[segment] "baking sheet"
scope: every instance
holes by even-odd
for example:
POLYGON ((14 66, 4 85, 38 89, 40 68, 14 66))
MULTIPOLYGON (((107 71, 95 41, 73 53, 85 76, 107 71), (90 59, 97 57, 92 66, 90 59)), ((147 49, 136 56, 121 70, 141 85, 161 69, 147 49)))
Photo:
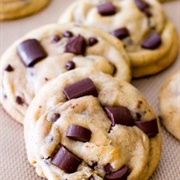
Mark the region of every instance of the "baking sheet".
MULTIPOLYGON (((5 112, 0 105, 0 180, 7 180, 11 179, 16 180, 42 180, 44 179, 37 176, 33 167, 29 165, 26 155, 23 134, 23 127, 12 119, 5 112)), ((33 29, 49 23, 53 23, 57 21, 60 14, 68 5, 75 0, 53 0, 51 4, 47 8, 40 12, 31 16, 17 20, 4 22, 0 22, 0 55, 16 40, 28 32, 33 29)), ((180 180, 180 143, 162 127, 163 143, 162 153, 160 162, 156 170, 150 179, 153 180, 180 180)), ((167 77, 178 69, 180 69, 180 54, 175 63, 170 67, 164 71, 158 74, 151 77, 139 79, 132 82, 134 86, 138 88, 146 98, 157 114, 159 113, 158 108, 158 96, 160 88, 162 84, 167 77)), ((170 19, 175 23, 177 29, 180 37, 180 1, 173 1, 162 4, 170 19)))

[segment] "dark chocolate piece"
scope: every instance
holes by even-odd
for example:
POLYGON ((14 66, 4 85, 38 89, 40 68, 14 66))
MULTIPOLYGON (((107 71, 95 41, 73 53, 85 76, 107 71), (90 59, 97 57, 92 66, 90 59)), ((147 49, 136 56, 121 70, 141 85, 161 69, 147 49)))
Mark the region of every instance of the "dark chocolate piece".
POLYGON ((71 173, 75 172, 80 164, 81 164, 82 160, 77 157, 64 147, 62 145, 56 154, 52 161, 53 164, 60 168, 65 172, 67 173, 71 173))
POLYGON ((111 173, 113 169, 110 163, 108 163, 108 164, 103 167, 103 168, 106 173, 107 174, 111 173))
POLYGON ((119 39, 123 39, 129 36, 129 32, 127 28, 126 27, 122 27, 124 28, 120 28, 113 31, 109 33, 111 33, 111 34, 119 39))
POLYGON ((135 122, 136 126, 138 126, 144 133, 148 135, 148 137, 152 137, 156 135, 157 133, 158 135, 158 129, 157 120, 158 119, 154 118, 148 121, 137 121, 135 122))
POLYGON ((116 7, 110 2, 106 2, 108 3, 104 3, 97 6, 98 12, 100 14, 103 16, 105 16, 114 15, 116 12, 116 7))
POLYGON ((52 40, 53 43, 55 43, 59 42, 60 38, 61 40, 60 36, 56 35, 55 35, 52 40))
POLYGON ((31 67, 37 63, 44 58, 48 56, 47 55, 43 48, 39 42, 38 40, 34 39, 29 39, 22 42, 22 43, 18 45, 17 50, 19 56, 22 61, 26 67, 31 67))
POLYGON ((95 179, 92 174, 88 179, 89 180, 95 180, 95 179))
POLYGON ((90 140, 91 136, 91 131, 88 129, 81 126, 75 125, 70 125, 67 132, 66 137, 70 138, 74 140, 85 142, 88 142, 90 140))
POLYGON ((161 37, 156 33, 154 33, 144 41, 141 46, 144 48, 149 49, 154 49, 158 48, 161 44, 162 40, 161 42, 161 37))
POLYGON ((9 63, 5 68, 4 70, 8 72, 10 72, 14 71, 14 69, 9 63))
POLYGON ((88 95, 92 95, 96 97, 98 96, 98 94, 95 86, 93 82, 90 78, 86 78, 86 79, 81 80, 77 82, 65 87, 64 90, 63 90, 68 100, 75 98, 76 98, 88 95))
POLYGON ((19 105, 23 105, 24 104, 24 100, 19 96, 16 96, 16 101, 19 105))
POLYGON ((68 61, 65 66, 65 67, 67 70, 71 70, 75 68, 75 63, 72 61, 68 61))
POLYGON ((50 80, 46 77, 44 78, 46 82, 47 81, 50 80))
POLYGON ((120 170, 117 171, 112 173, 105 176, 105 180, 126 180, 129 174, 130 174, 129 171, 128 167, 127 166, 123 166, 120 170))
POLYGON ((142 11, 149 17, 151 16, 151 14, 149 10, 149 4, 143 0, 135 0, 135 2, 138 8, 142 11))
POLYGON ((67 52, 72 53, 78 55, 84 55, 86 48, 86 42, 84 38, 80 35, 70 38, 69 39, 65 47, 65 52, 67 52))
POLYGON ((67 37, 68 38, 73 37, 73 33, 70 31, 66 31, 63 33, 63 37, 67 37))
POLYGON ((137 6, 141 11, 145 11, 143 10, 149 8, 149 4, 143 0, 134 0, 136 5, 137 5, 137 6))
POLYGON ((57 121, 60 117, 60 114, 58 113, 54 113, 51 119, 52 124, 53 123, 57 121))
POLYGON ((111 120, 112 122, 112 126, 115 126, 115 124, 119 124, 129 126, 133 126, 134 124, 134 120, 128 108, 121 106, 117 107, 105 107, 105 110, 108 116, 111 120))
POLYGON ((96 38, 90 37, 88 40, 88 45, 91 46, 92 46, 98 43, 98 40, 96 38))

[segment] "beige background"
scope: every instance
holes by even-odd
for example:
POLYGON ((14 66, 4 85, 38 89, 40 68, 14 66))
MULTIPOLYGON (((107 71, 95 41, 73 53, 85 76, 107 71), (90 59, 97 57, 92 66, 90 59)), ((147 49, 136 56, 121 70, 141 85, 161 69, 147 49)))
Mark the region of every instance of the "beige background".
MULTIPOLYGON (((27 160, 25 151, 23 135, 23 127, 19 124, 12 120, 4 111, 0 105, 0 180, 41 180, 44 178, 39 178, 36 174, 33 167, 29 165, 27 160)), ((21 19, 12 21, 4 22, 0 22, 0 55, 17 39, 29 31, 35 28, 48 23, 56 22, 58 18, 61 13, 73 0, 53 0, 51 4, 47 8, 40 12, 34 15, 21 19)), ((162 127, 163 141, 163 147, 161 159, 158 167, 150 180, 180 180, 180 143, 163 128, 162 127)), ((178 69, 180 69, 180 56, 178 56, 177 61, 170 67, 166 70, 154 76, 133 81, 133 83, 144 95, 148 101, 157 113, 158 115, 158 96, 159 90, 163 82, 167 77, 178 69)), ((177 29, 180 37, 180 1, 171 1, 173 2, 164 3, 163 6, 169 17, 175 24, 177 29)))

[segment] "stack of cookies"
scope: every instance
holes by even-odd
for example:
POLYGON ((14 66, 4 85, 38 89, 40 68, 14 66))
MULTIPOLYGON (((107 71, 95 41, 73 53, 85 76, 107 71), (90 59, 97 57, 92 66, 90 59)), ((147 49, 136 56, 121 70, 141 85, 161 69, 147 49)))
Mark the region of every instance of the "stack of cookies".
MULTIPOLYGON (((159 161, 161 152, 161 131, 158 117, 140 92, 130 84, 132 78, 139 78, 155 74, 170 66, 175 61, 178 51, 178 40, 177 33, 173 24, 165 14, 161 5, 157 0, 77 0, 63 13, 56 24, 49 24, 32 31, 13 44, 3 55, 1 59, 0 93, 2 106, 13 119, 24 125, 24 133, 27 153, 29 162, 36 167, 37 175, 53 180, 146 180, 152 175, 159 161)), ((178 103, 170 104, 179 95, 179 71, 174 76, 167 80, 160 95, 160 105, 161 115, 168 130, 173 133, 179 122, 180 124, 178 103), (168 95, 169 104, 164 103, 168 95)), ((177 129, 175 136, 180 139, 179 133, 177 129)))

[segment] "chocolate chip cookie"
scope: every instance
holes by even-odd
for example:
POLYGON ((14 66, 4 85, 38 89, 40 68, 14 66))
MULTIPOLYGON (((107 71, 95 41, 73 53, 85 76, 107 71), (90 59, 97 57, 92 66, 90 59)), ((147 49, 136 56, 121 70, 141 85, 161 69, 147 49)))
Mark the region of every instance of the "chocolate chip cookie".
POLYGON ((27 153, 29 162, 36 167, 36 170, 39 175, 54 180, 101 180, 105 179, 110 180, 116 179, 141 180, 145 180, 150 177, 157 165, 160 157, 161 147, 161 136, 158 119, 151 108, 138 90, 128 83, 124 81, 120 81, 109 75, 90 69, 80 68, 62 74, 47 84, 41 89, 32 102, 29 107, 26 114, 24 124, 24 130, 27 153))
POLYGON ((166 129, 174 136, 179 140, 180 140, 180 70, 178 71, 166 79, 161 89, 159 97, 159 105, 160 113, 162 120, 162 122, 166 129))
POLYGON ((59 22, 80 22, 84 24, 94 26, 108 32, 114 36, 118 39, 122 40, 125 48, 130 58, 132 66, 132 77, 140 77, 154 74, 170 66, 175 59, 177 55, 178 49, 178 42, 177 33, 173 24, 167 17, 160 3, 156 0, 78 0, 73 3, 60 17, 59 22))
POLYGON ((0 3, 0 20, 7 20, 14 19, 26 16, 34 13, 40 10, 46 6, 51 0, 17 0, 1 0, 0 3))
POLYGON ((61 73, 80 67, 91 67, 95 69, 98 69, 118 79, 129 81, 131 77, 130 70, 129 60, 121 42, 107 33, 95 28, 86 27, 86 26, 78 24, 50 24, 52 25, 47 25, 31 32, 13 44, 4 54, 1 60, 1 92, 0 90, 2 104, 5 109, 13 118, 22 123, 26 110, 34 96, 44 84, 61 73))

